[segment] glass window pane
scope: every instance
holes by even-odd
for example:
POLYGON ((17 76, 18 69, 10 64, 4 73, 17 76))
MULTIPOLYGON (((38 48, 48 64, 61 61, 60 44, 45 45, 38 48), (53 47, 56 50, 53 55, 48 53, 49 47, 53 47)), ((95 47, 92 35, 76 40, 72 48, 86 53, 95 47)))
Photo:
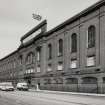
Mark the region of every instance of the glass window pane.
POLYGON ((95 57, 87 57, 87 66, 94 66, 95 64, 95 57))
POLYGON ((63 70, 63 62, 58 62, 58 70, 63 70))
POLYGON ((70 68, 77 68, 77 60, 71 60, 70 68))

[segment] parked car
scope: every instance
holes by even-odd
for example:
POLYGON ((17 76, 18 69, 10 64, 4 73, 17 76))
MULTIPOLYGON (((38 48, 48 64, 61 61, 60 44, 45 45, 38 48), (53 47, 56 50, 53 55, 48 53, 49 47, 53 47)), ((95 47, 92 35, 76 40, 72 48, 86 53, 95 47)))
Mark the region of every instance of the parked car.
POLYGON ((19 90, 21 90, 28 91, 29 87, 28 89, 28 84, 25 82, 20 82, 22 83, 17 83, 16 89, 17 88, 19 90))
POLYGON ((13 88, 12 82, 4 82, 0 83, 0 90, 5 91, 14 91, 14 86, 13 88))

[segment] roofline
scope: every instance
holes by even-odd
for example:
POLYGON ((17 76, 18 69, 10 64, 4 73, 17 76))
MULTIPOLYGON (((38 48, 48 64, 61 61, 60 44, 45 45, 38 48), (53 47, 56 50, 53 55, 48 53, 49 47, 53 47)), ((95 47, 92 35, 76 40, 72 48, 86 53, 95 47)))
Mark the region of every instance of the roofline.
POLYGON ((42 22, 29 31, 23 36, 21 37, 21 41, 25 39, 25 38, 29 36, 40 28, 46 24, 47 24, 47 20, 43 20, 42 22))
POLYGON ((11 53, 0 59, 0 61, 1 61, 11 56, 16 53, 17 53, 18 50, 16 50, 11 53))
POLYGON ((72 23, 83 16, 84 16, 93 11, 99 8, 103 5, 105 5, 105 0, 100 0, 102 1, 99 1, 85 9, 79 13, 68 19, 59 25, 57 26, 45 33, 48 37, 49 34, 53 34, 52 33, 59 30, 60 29, 61 29, 67 25, 71 24, 72 23))

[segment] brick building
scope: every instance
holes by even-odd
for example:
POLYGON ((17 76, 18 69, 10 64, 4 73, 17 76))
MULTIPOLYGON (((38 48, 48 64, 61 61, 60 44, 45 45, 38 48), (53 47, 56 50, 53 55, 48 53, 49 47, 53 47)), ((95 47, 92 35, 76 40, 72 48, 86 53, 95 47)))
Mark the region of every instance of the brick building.
POLYGON ((22 36, 21 40, 21 44, 18 49, 0 60, 0 81, 12 81, 14 85, 18 82, 21 81, 27 81, 27 82, 31 87, 35 87, 35 83, 40 85, 40 89, 58 90, 65 91, 73 91, 88 92, 101 93, 105 93, 105 38, 105 1, 101 0, 73 17, 67 20, 61 24, 54 28, 49 31, 47 31, 47 21, 45 20, 31 30, 23 36, 22 36))

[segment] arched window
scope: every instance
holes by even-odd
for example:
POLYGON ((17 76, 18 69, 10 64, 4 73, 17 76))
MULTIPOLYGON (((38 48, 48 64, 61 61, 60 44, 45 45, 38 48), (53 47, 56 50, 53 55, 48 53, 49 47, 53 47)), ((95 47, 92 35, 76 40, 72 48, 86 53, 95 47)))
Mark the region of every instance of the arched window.
POLYGON ((34 59, 34 55, 31 51, 27 56, 26 59, 26 64, 32 64, 34 59))
POLYGON ((52 57, 52 45, 50 44, 48 44, 48 59, 51 59, 52 57))
POLYGON ((58 44, 58 56, 62 56, 63 54, 63 40, 61 39, 59 39, 58 44))
POLYGON ((73 52, 77 52, 77 34, 75 33, 73 33, 71 37, 71 50, 72 54, 73 52))
POLYGON ((90 48, 95 47, 95 40, 96 32, 95 25, 94 27, 93 25, 89 27, 88 30, 88 45, 87 43, 88 46, 86 47, 90 48))
POLYGON ((86 77, 82 78, 82 84, 97 84, 97 78, 93 77, 86 77))
POLYGON ((41 46, 38 46, 36 49, 37 57, 37 61, 38 63, 41 59, 41 46))
POLYGON ((19 57, 19 63, 21 66, 23 58, 21 54, 19 57))
POLYGON ((52 71, 52 64, 50 62, 48 65, 47 71, 52 71))

